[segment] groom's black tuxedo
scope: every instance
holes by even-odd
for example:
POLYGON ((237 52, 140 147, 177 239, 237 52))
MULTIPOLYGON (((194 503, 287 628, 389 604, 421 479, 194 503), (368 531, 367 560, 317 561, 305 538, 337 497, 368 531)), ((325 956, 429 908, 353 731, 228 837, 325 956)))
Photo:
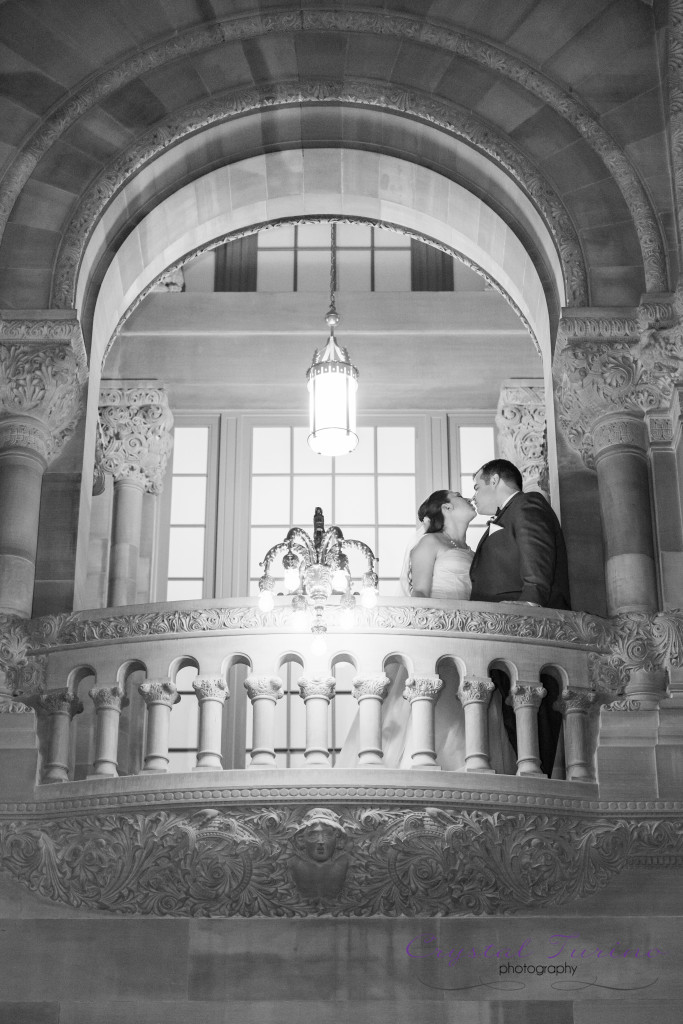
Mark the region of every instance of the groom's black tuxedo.
POLYGON ((539 492, 517 492, 491 521, 477 548, 470 569, 472 584, 471 600, 496 602, 509 601, 530 601, 545 607, 570 608, 567 560, 566 549, 560 525, 550 505, 539 492))

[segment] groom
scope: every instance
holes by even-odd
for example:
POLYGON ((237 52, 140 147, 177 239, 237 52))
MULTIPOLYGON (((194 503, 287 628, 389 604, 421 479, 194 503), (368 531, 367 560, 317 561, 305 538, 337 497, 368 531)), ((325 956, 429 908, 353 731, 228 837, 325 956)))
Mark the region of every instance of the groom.
MULTIPOLYGON (((522 475, 514 464, 502 458, 486 463, 474 476, 475 504, 479 513, 491 516, 477 548, 470 569, 472 584, 471 601, 508 602, 532 606, 570 609, 570 604, 566 548, 560 525, 550 505, 539 492, 522 492, 522 475)), ((561 725, 561 715, 551 707, 559 695, 559 688, 553 677, 542 674, 541 681, 547 693, 539 709, 539 742, 542 770, 550 778, 561 725)), ((514 713, 505 700, 509 693, 510 683, 503 671, 491 670, 491 677, 503 696, 503 719, 510 741, 516 751, 516 725, 514 713)))

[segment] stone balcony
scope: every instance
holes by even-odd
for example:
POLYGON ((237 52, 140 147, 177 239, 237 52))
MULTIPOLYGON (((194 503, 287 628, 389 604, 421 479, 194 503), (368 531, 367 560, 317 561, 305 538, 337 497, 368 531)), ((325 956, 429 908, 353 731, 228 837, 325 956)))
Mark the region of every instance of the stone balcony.
MULTIPOLYGON (((252 600, 141 606, 4 622, 0 652, 7 679, 0 726, 0 849, 6 871, 52 900, 124 912, 188 914, 275 914, 274 886, 287 893, 292 913, 393 914, 485 912, 527 905, 523 879, 511 883, 496 847, 540 870, 549 855, 553 866, 543 875, 541 900, 557 905, 601 886, 632 859, 658 855, 666 815, 681 814, 677 787, 683 760, 683 710, 680 691, 681 614, 627 615, 609 621, 581 613, 462 602, 386 599, 345 627, 330 608, 326 655, 311 654, 311 632, 293 630, 288 601, 263 614, 252 600), (341 658, 353 666, 361 736, 356 767, 333 767, 327 743, 327 720, 334 693, 333 667, 341 658), (197 667, 199 745, 193 771, 168 771, 168 723, 177 698, 174 679, 179 666, 197 667), (510 679, 517 723, 517 775, 493 773, 486 720, 491 668, 502 668, 510 679), (402 664, 414 746, 408 769, 386 768, 382 762, 381 710, 388 664, 402 664), (284 706, 278 692, 284 665, 300 665, 299 691, 305 708, 306 748, 302 767, 282 769, 275 760, 273 731, 284 706), (542 674, 557 681, 563 718, 562 753, 552 779, 539 774, 536 723, 542 674), (433 733, 445 679, 457 688, 465 719, 466 759, 460 771, 442 770, 433 733), (93 879, 90 861, 113 881, 105 893, 93 879), (169 876, 161 892, 149 865, 169 876), (442 880, 440 896, 427 883, 435 872, 442 880), (317 855, 305 840, 322 833, 317 855), (251 716, 252 744, 245 746, 247 716, 251 716), (77 776, 85 749, 90 766, 77 776)), ((683 852, 683 841, 676 832, 676 857, 683 852)))

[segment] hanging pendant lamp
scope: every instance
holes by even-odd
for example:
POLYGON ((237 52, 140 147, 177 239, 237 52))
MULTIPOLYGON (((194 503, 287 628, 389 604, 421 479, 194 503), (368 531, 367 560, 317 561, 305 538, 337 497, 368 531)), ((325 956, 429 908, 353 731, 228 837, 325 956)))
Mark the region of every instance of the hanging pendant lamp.
POLYGON ((337 344, 334 331, 341 320, 335 308, 336 272, 336 225, 332 224, 331 234, 330 307, 325 318, 330 331, 326 348, 314 352, 312 364, 307 372, 309 397, 310 429, 308 444, 314 452, 328 456, 338 456, 349 453, 354 450, 358 442, 356 431, 356 400, 358 369, 350 362, 347 350, 337 344))

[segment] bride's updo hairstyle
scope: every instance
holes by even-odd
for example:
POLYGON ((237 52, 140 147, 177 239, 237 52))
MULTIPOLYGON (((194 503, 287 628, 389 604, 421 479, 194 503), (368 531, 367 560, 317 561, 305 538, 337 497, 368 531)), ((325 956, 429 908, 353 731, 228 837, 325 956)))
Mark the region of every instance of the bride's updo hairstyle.
POLYGON ((444 517, 441 509, 442 505, 449 503, 451 493, 447 490, 438 490, 430 495, 422 504, 418 510, 418 517, 420 521, 428 519, 428 523, 425 533, 431 533, 442 532, 444 525, 444 517))

